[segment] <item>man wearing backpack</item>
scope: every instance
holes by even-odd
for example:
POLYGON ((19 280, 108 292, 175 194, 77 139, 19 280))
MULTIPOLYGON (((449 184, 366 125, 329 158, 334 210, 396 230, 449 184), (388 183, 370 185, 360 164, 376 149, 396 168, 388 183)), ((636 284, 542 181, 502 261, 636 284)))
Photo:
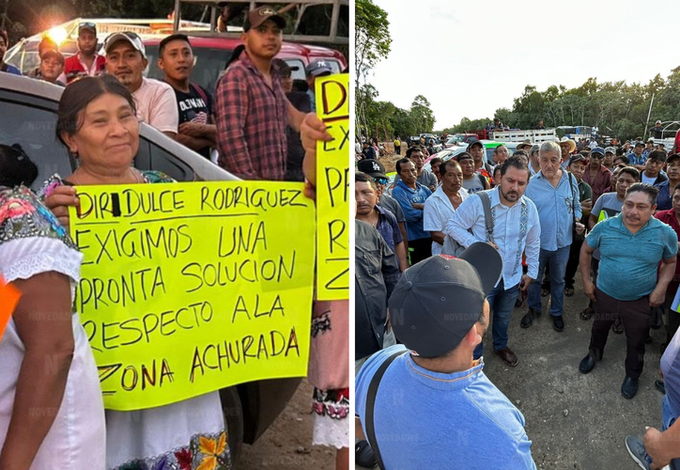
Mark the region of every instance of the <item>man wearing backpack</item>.
MULTIPOLYGON (((524 195, 530 176, 529 168, 521 157, 513 156, 506 160, 501 167, 501 180, 499 185, 493 189, 477 193, 477 197, 471 196, 464 200, 447 224, 445 232, 463 247, 468 247, 476 242, 488 242, 498 250, 503 260, 503 269, 500 277, 487 297, 490 308, 493 312, 493 341, 494 351, 509 367, 515 367, 518 362, 516 355, 507 345, 510 317, 520 290, 526 291, 531 282, 538 276, 541 231, 538 212, 534 203, 524 195), (523 274, 522 265, 522 252, 526 252, 527 274, 523 274)), ((482 356, 483 346, 481 342, 475 349, 473 358, 477 359, 482 356)))
POLYGON ((431 257, 405 270, 389 299, 390 321, 397 339, 402 343, 379 351, 371 356, 357 373, 355 386, 356 412, 381 469, 486 469, 529 470, 537 468, 531 456, 531 443, 524 429, 525 421, 523 415, 491 382, 483 372, 484 360, 473 360, 473 351, 485 333, 489 318, 489 307, 486 298, 501 274, 503 262, 498 252, 486 243, 475 243, 457 258, 441 255, 431 257))
POLYGON ((176 140, 210 160, 211 148, 216 147, 216 127, 213 114, 213 99, 203 88, 190 82, 190 78, 194 63, 194 57, 188 37, 182 34, 173 34, 163 39, 159 45, 159 56, 157 60, 158 67, 165 73, 164 81, 173 87, 176 97, 179 115, 179 130, 176 140))

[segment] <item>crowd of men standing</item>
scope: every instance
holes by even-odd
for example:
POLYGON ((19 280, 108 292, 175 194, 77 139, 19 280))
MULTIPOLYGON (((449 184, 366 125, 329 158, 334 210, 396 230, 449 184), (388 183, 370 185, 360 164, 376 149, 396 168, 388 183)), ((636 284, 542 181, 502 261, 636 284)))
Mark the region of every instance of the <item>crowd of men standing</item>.
MULTIPOLYGON (((492 326, 493 352, 507 365, 514 368, 520 360, 509 347, 508 328, 512 311, 528 296, 528 308, 519 325, 528 329, 543 312, 542 297, 550 296, 549 314, 555 331, 564 332, 564 296, 574 296, 575 274, 580 267, 584 293, 591 301, 579 316, 585 321, 594 316, 588 353, 578 366, 581 373, 589 373, 602 358, 609 330, 626 335, 627 351, 621 395, 631 400, 636 394, 650 328, 663 326, 654 311, 666 317, 667 338, 662 348, 670 349, 663 381, 655 384, 669 396, 669 415, 680 415, 680 390, 674 386, 680 372, 678 313, 670 308, 680 281, 676 256, 680 242, 680 158, 641 141, 635 143, 627 154, 623 148, 590 146, 565 138, 557 142, 522 143, 511 157, 503 144, 494 151, 494 168, 484 161, 485 149, 481 141, 470 142, 466 151, 448 160, 430 159, 431 172, 423 167, 428 151, 416 144, 396 164, 397 177, 391 189, 382 162, 370 157, 359 161, 356 174, 357 226, 356 247, 357 287, 369 276, 383 289, 356 289, 357 414, 363 422, 378 417, 378 403, 369 386, 381 377, 392 358, 382 351, 394 341, 381 345, 380 339, 392 335, 389 327, 416 359, 409 367, 422 366, 430 372, 443 372, 422 362, 425 346, 410 339, 414 329, 426 329, 402 309, 393 310, 393 297, 415 295, 421 302, 408 304, 445 330, 469 312, 462 310, 454 297, 449 306, 429 306, 427 296, 451 295, 442 282, 418 293, 415 286, 423 279, 426 263, 436 270, 433 258, 463 257, 480 242, 493 246, 503 262, 492 288, 484 290, 492 326), (361 234, 379 232, 384 240, 368 244, 361 234), (401 251, 398 261, 389 243, 395 243, 401 251), (404 261, 403 246, 411 258, 404 261)), ((645 445, 629 438, 625 444, 640 461, 651 461, 650 455, 656 453, 656 462, 669 459, 669 454, 659 454, 645 436, 645 445)), ((480 334, 461 368, 452 370, 473 374, 484 350, 480 334)), ((516 449, 517 468, 527 468, 523 436, 509 444, 516 449)), ((370 445, 357 446, 357 462, 371 463, 370 445)), ((376 442, 378 422, 371 422, 369 438, 376 442)), ((409 425, 390 418, 390 429, 409 425)), ((506 408, 515 410, 523 426, 523 417, 509 401, 506 408)), ((448 458, 461 456, 454 448, 448 458)), ((407 446, 402 446, 404 454, 414 451, 407 446)), ((448 355, 429 356, 443 361, 448 355)), ((444 269, 461 268, 456 263, 444 269)))
MULTIPOLYGON (((143 72, 150 66, 142 38, 134 32, 127 31, 109 34, 98 53, 97 24, 86 20, 78 25, 77 53, 65 58, 54 41, 45 35, 38 48, 39 65, 28 73, 29 77, 64 87, 83 77, 107 74, 114 76, 132 93, 136 103, 138 118, 242 179, 303 181, 302 162, 304 155, 299 130, 307 113, 314 110, 314 85, 316 78, 333 74, 331 67, 322 60, 310 62, 305 69, 307 79, 302 88, 294 89, 291 67, 283 60, 275 58, 281 48, 285 19, 270 8, 262 7, 247 13, 242 38, 243 44, 235 49, 215 90, 207 90, 191 80, 195 60, 189 36, 174 33, 161 40, 156 65, 165 74, 162 80, 146 78, 143 72)), ((0 28, 0 71, 21 76, 19 69, 3 62, 9 43, 8 33, 0 28)))

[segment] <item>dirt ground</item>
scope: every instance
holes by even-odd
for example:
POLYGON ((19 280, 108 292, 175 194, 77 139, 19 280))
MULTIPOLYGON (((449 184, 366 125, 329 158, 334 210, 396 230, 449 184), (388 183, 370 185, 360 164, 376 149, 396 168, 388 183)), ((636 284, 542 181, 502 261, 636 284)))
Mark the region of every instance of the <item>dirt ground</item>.
POLYGON ((314 388, 304 379, 300 386, 283 412, 254 445, 243 445, 242 451, 236 466, 237 470, 258 470, 262 469, 291 470, 309 469, 330 470, 334 469, 335 463, 335 450, 326 447, 312 446, 313 416, 311 410, 311 399, 314 388))
POLYGON ((544 297, 542 314, 529 329, 522 329, 519 322, 527 309, 517 309, 513 311, 509 333, 509 347, 518 355, 519 363, 516 368, 509 368, 496 356, 489 352, 492 347, 491 329, 485 335, 485 372, 491 381, 518 407, 525 417, 527 436, 533 441, 532 454, 538 469, 625 470, 639 468, 629 456, 623 441, 628 434, 642 436, 645 426, 661 427, 661 393, 653 386, 658 374, 660 356, 659 347, 665 336, 665 329, 651 330, 652 344, 647 345, 644 370, 640 378, 638 394, 630 401, 621 397, 620 388, 625 376, 624 366, 626 347, 625 336, 610 332, 603 359, 590 374, 584 375, 578 371, 579 362, 587 354, 592 321, 582 321, 577 314, 587 305, 587 299, 583 294, 579 276, 574 297, 565 297, 565 330, 561 333, 554 331, 549 314, 549 297, 544 297))

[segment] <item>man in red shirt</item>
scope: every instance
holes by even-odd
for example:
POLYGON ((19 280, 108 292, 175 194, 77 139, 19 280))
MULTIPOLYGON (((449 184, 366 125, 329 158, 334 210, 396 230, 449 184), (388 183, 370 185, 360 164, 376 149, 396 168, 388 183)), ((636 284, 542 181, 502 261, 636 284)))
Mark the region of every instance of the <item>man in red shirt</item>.
POLYGON ((101 74, 105 67, 106 60, 105 57, 97 53, 97 35, 96 24, 92 22, 83 22, 78 25, 78 38, 77 40, 78 52, 65 60, 64 69, 64 73, 58 78, 63 82, 68 84, 79 78, 87 76, 97 76, 101 74))
MULTIPOLYGON (((673 311, 670 307, 675 295, 680 285, 680 263, 677 263, 674 276, 667 288, 665 301, 663 306, 667 314, 667 336, 666 345, 670 342, 674 335, 680 325, 680 313, 673 311)), ((654 217, 670 226, 675 231, 678 236, 679 248, 680 246, 680 183, 673 188, 669 188, 672 195, 672 209, 657 212, 654 217)))
POLYGON ((611 171, 602 164, 605 154, 605 150, 599 147, 595 147, 590 154, 590 163, 583 176, 583 180, 591 186, 592 190, 592 203, 595 204, 597 200, 605 191, 610 185, 611 171))

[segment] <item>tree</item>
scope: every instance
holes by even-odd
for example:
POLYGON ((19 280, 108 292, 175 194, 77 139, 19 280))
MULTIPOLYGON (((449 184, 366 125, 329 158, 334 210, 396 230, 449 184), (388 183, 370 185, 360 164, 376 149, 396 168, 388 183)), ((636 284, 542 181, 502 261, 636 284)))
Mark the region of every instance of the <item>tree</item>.
POLYGON ((355 6, 355 71, 356 75, 355 82, 357 89, 361 80, 365 78, 366 73, 376 65, 380 59, 387 58, 391 45, 391 37, 389 31, 389 23, 386 12, 370 0, 357 0, 355 6))
POLYGON ((435 120, 434 114, 430 108, 430 103, 423 95, 419 95, 414 98, 410 108, 411 116, 419 132, 431 132, 433 128, 435 120))

